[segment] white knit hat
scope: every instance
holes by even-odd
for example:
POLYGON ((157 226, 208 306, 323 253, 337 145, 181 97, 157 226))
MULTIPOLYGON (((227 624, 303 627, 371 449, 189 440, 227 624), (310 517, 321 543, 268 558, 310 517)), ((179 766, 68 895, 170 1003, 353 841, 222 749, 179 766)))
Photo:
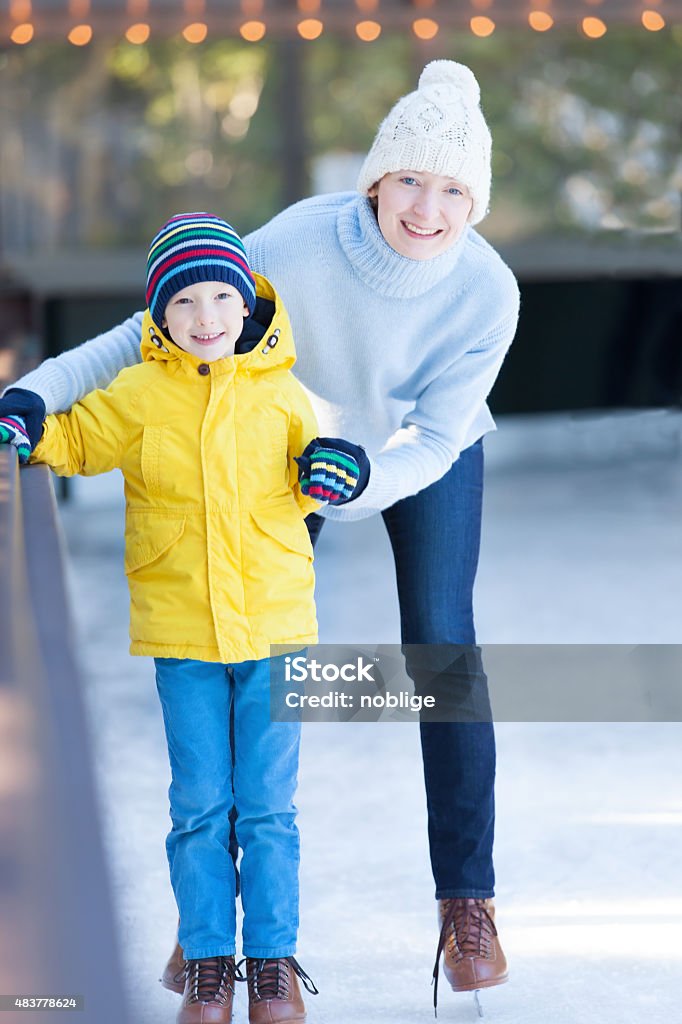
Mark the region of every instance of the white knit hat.
POLYGON ((464 65, 449 60, 437 60, 426 65, 419 79, 418 89, 399 100, 379 127, 376 137, 360 171, 357 186, 358 191, 366 194, 385 174, 402 170, 425 171, 450 177, 467 186, 474 202, 468 221, 474 225, 482 220, 488 210, 491 182, 491 136, 480 107, 480 90, 473 72, 464 65))

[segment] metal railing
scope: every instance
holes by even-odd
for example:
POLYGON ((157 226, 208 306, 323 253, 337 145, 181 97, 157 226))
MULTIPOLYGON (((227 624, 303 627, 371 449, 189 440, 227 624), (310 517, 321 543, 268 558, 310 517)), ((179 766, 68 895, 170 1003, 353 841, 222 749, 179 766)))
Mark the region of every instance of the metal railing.
MULTIPOLYGON (((0 445, 0 1009, 11 1009, 6 996, 81 997, 85 1012, 48 1009, 30 1014, 31 1020, 107 1024, 126 1024, 130 1020, 125 1001, 93 775, 93 764, 64 575, 63 549, 50 471, 44 465, 19 469, 15 449, 0 445)), ((17 1011, 0 1015, 5 1022, 29 1019, 17 1011)))

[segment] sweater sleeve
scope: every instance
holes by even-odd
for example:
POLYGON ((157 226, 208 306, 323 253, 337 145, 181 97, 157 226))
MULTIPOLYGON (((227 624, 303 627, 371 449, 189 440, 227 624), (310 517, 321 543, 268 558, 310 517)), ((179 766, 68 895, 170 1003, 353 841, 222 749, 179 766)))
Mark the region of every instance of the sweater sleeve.
POLYGON ((270 261, 268 258, 268 223, 262 227, 246 235, 243 240, 251 269, 255 272, 267 277, 269 276, 269 269, 270 261))
POLYGON ((36 393, 44 400, 47 414, 65 411, 95 389, 106 388, 115 378, 120 371, 141 361, 140 345, 142 313, 138 312, 116 327, 55 358, 49 359, 14 383, 12 387, 21 388, 36 393))
POLYGON ((337 509, 325 506, 321 512, 326 518, 353 519, 365 518, 419 492, 441 478, 457 459, 464 447, 468 431, 495 382, 516 330, 519 304, 518 288, 514 282, 505 314, 488 333, 449 366, 447 370, 427 386, 419 396, 413 409, 405 416, 399 429, 395 431, 378 454, 370 458, 370 477, 366 488, 360 496, 347 506, 337 509))
POLYGON ((96 390, 74 405, 68 413, 50 415, 46 418, 42 437, 31 456, 30 463, 46 463, 60 476, 82 475, 91 476, 107 472, 121 465, 121 460, 135 426, 133 414, 137 399, 142 392, 123 374, 106 390, 96 390))

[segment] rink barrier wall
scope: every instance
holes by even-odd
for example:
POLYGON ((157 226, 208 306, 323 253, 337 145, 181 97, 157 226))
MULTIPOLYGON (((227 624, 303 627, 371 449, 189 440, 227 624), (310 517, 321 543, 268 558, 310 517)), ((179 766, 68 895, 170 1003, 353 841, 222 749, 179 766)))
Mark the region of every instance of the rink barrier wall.
POLYGON ((93 753, 88 735, 81 679, 65 581, 63 546, 50 470, 44 466, 19 467, 15 449, 0 445, 0 823, 0 992, 7 995, 79 998, 83 1010, 30 1010, 31 1020, 107 1024, 130 1024, 124 993, 112 902, 95 789, 93 753))

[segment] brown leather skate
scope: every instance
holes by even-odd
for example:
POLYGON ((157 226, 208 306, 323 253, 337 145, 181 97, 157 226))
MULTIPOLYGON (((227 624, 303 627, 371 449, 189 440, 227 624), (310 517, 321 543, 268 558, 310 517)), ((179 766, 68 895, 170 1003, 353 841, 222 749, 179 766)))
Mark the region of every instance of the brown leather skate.
POLYGON ((472 991, 501 984, 508 980, 507 963, 500 944, 494 921, 495 910, 491 899, 453 898, 438 901, 439 919, 441 930, 433 974, 434 982, 434 1010, 437 1005, 438 971, 441 953, 445 952, 443 970, 454 992, 472 991))
POLYGON ((294 956, 275 959, 246 959, 246 968, 249 1002, 249 1024, 277 1024, 282 1021, 288 1024, 303 1024, 306 1018, 306 1012, 297 978, 302 981, 306 990, 313 994, 318 994, 316 987, 294 958, 294 956))
POLYGON ((183 955, 183 950, 178 941, 169 959, 159 980, 164 988, 177 993, 183 996, 185 985, 185 961, 183 955))
POLYGON ((187 961, 185 969, 185 983, 183 1000, 176 1019, 177 1024, 231 1024, 233 1001, 236 981, 243 980, 235 965, 234 956, 219 956, 187 961))

